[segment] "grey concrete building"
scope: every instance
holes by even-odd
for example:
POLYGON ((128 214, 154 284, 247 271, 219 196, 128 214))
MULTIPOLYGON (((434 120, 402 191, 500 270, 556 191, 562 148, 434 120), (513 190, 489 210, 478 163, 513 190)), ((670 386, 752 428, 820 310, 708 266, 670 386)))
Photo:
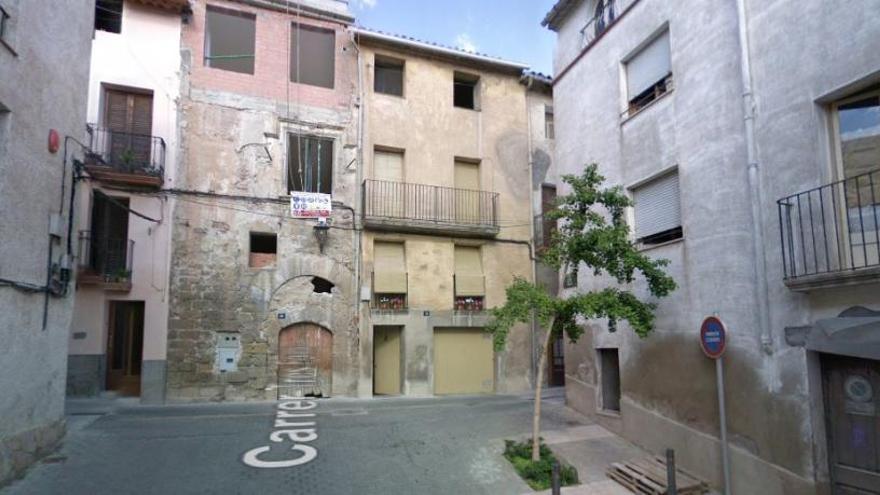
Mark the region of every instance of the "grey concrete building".
POLYGON ((53 449, 64 433, 63 404, 66 372, 67 336, 73 304, 70 270, 74 253, 70 241, 72 169, 71 157, 83 155, 66 137, 80 138, 85 121, 93 3, 76 0, 29 2, 18 0, 1 0, 0 5, 0 181, 0 305, 0 481, 0 485, 21 474, 26 467, 53 449))
POLYGON ((192 3, 192 17, 182 30, 183 84, 180 107, 180 142, 178 176, 172 193, 177 199, 173 221, 167 353, 167 400, 229 400, 272 399, 285 395, 356 395, 358 386, 357 253, 359 238, 355 222, 357 154, 356 50, 345 28, 353 21, 346 1, 332 0, 293 2, 267 1, 200 0, 192 3))
MULTIPOLYGON (((724 321, 730 334, 725 359, 733 493, 877 493, 880 477, 876 446, 880 433, 880 288, 878 250, 880 162, 880 12, 875 1, 704 2, 561 0, 543 22, 558 34, 554 87, 557 165, 564 174, 579 171, 586 163, 597 162, 609 183, 624 186, 636 202, 630 213, 634 239, 649 256, 668 259, 679 288, 672 296, 659 302, 656 332, 641 341, 624 325, 609 329, 605 322, 589 322, 583 340, 566 348, 566 395, 569 404, 655 453, 672 446, 683 466, 719 487, 722 481, 714 364, 699 350, 698 337, 701 320, 714 313, 724 321)), ((581 270, 576 290, 602 286, 606 281, 581 270)))

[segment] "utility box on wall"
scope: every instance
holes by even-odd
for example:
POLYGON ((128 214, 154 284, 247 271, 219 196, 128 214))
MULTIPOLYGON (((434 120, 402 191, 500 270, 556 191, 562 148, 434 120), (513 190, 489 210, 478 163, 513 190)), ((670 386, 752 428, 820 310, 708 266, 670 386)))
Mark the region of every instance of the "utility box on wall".
POLYGON ((222 332, 217 333, 217 342, 216 346, 217 356, 217 368, 221 373, 237 371, 237 366, 240 349, 240 337, 238 333, 222 332))

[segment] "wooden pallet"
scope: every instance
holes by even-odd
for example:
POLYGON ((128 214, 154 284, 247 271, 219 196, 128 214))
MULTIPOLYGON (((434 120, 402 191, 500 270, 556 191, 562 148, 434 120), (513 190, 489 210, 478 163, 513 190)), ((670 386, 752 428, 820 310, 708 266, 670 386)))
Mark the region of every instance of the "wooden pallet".
MULTIPOLYGON (((667 495, 667 471, 665 460, 659 456, 632 460, 621 463, 614 463, 607 469, 606 474, 612 479, 634 493, 644 495, 667 495)), ((676 478, 677 494, 682 495, 698 495, 708 492, 708 487, 706 483, 679 469, 676 469, 676 478)))

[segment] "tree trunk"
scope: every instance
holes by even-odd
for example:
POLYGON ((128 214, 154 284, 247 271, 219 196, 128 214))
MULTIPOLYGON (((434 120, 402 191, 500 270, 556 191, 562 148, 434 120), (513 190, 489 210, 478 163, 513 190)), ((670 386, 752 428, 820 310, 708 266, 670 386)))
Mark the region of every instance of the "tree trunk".
POLYGON ((534 406, 532 442, 532 461, 540 461, 540 444, 539 440, 540 434, 541 402, 541 395, 543 386, 544 370, 546 366, 548 352, 552 334, 555 319, 551 319, 548 325, 543 347, 540 356, 536 379, 534 406))

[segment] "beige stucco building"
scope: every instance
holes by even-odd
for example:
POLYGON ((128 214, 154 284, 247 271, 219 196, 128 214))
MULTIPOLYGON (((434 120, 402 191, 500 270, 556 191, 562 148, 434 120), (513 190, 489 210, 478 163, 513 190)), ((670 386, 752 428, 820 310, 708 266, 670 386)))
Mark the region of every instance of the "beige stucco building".
POLYGON ((533 342, 527 325, 516 326, 504 351, 494 352, 490 335, 482 330, 487 321, 487 309, 504 303, 505 287, 516 277, 533 280, 531 233, 531 187, 526 92, 520 81, 523 65, 369 30, 353 29, 359 52, 363 123, 361 201, 364 231, 361 246, 361 374, 359 394, 415 395, 519 392, 529 389, 533 342))

